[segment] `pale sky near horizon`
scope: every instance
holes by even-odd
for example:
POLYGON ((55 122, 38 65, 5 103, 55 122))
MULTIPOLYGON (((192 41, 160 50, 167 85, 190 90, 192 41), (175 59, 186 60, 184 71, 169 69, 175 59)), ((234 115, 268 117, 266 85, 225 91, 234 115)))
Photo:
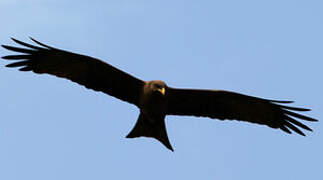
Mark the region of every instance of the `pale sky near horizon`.
MULTIPOLYGON (((156 140, 146 138, 126 139, 125 137, 133 127, 139 113, 136 107, 112 97, 90 90, 64 79, 5 68, 6 62, 0 59, 0 113, 0 179, 9 180, 36 180, 139 179, 196 179, 243 180, 260 179, 323 180, 323 143, 322 79, 323 55, 323 1, 314 1, 284 0, 258 1, 252 0, 204 1, 182 0, 178 1, 118 0, 67 1, 59 0, 1 0, 0 5, 1 24, 0 44, 14 45, 10 37, 29 42, 29 36, 54 47, 99 58, 116 67, 144 80, 160 79, 166 81, 169 86, 185 88, 222 89, 270 99, 295 100, 294 106, 299 107, 311 108, 311 112, 303 113, 322 121, 315 123, 304 123, 312 128, 315 132, 305 132, 307 136, 291 135, 263 126, 235 121, 222 121, 205 118, 170 116, 166 120, 168 135, 175 152, 169 151, 156 140)), ((0 57, 11 53, 0 48, 0 57)))

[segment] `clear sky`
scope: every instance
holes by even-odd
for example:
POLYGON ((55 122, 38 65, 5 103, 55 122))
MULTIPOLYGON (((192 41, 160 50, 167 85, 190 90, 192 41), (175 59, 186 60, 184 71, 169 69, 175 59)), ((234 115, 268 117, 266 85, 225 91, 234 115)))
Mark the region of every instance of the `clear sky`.
MULTIPOLYGON (((154 179, 217 179, 221 180, 252 179, 273 180, 271 179, 318 180, 323 179, 323 124, 322 82, 323 52, 323 1, 277 0, 266 1, 246 0, 242 1, 234 0, 221 1, 173 0, 154 1, 148 0, 91 0, 85 1, 67 0, 1 0, 0 5, 1 28, 0 43, 13 45, 9 38, 13 37, 29 42, 28 35, 55 47, 99 58, 144 80, 163 79, 171 86, 185 88, 204 88, 229 90, 270 99, 296 100, 295 106, 310 108, 314 110, 305 114, 321 120, 317 123, 307 123, 315 132, 307 132, 307 137, 286 134, 281 131, 258 125, 234 121, 223 121, 192 117, 168 116, 166 120, 169 138, 176 152, 172 152, 163 147, 158 141, 146 138, 128 139, 124 138, 133 127, 139 113, 136 107, 104 94, 92 91, 66 80, 47 75, 39 75, 29 72, 25 73, 4 67, 7 62, 0 60, 0 180, 59 180, 154 179)), ((9 51, 0 48, 0 56, 9 55, 9 51)))

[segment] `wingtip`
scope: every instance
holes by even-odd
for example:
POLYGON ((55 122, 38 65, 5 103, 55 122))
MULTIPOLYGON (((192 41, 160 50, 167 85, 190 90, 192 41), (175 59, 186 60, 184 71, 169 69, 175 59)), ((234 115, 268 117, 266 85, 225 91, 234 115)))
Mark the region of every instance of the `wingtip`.
POLYGON ((16 42, 18 40, 16 38, 12 37, 10 37, 11 40, 16 42))
POLYGON ((57 49, 53 47, 52 47, 40 42, 40 41, 37 40, 29 36, 30 39, 37 44, 41 46, 45 47, 49 49, 57 49))
POLYGON ((307 111, 311 111, 311 109, 305 108, 294 107, 288 106, 277 104, 275 105, 277 106, 284 109, 296 111, 301 111, 306 112, 307 111))
POLYGON ((19 71, 31 71, 33 69, 29 66, 27 66, 20 68, 19 71))
POLYGON ((29 39, 30 39, 34 42, 38 44, 43 46, 48 47, 48 46, 44 44, 30 36, 29 35, 29 39))
POLYGON ((16 43, 19 44, 21 44, 21 41, 20 41, 15 38, 11 37, 10 39, 16 43))
POLYGON ((290 116, 298 118, 304 120, 313 122, 317 122, 318 120, 307 116, 303 115, 293 112, 287 110, 283 110, 284 113, 290 116))
POLYGON ((36 41, 33 37, 29 36, 28 37, 28 38, 35 42, 36 41))
POLYGON ((298 134, 304 137, 306 137, 306 134, 302 133, 300 133, 298 134))
POLYGON ((289 129, 284 126, 281 126, 280 129, 284 131, 284 132, 288 134, 292 134, 292 133, 289 129))
POLYGON ((284 103, 285 104, 294 103, 294 101, 282 100, 269 100, 270 102, 277 103, 284 103))
POLYGON ((9 56, 3 56, 0 58, 8 60, 9 58, 10 60, 9 56))
POLYGON ((7 45, 2 45, 0 46, 6 49, 9 49, 11 47, 7 45))

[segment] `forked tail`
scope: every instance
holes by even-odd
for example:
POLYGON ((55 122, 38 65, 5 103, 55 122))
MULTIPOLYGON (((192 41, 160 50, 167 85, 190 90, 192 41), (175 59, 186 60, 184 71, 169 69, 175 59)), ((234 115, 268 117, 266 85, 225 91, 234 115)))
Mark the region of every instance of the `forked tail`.
POLYGON ((144 114, 145 113, 140 113, 139 117, 134 127, 126 137, 127 138, 132 138, 141 137, 141 136, 154 138, 158 140, 169 149, 173 152, 173 149, 169 141, 168 136, 166 130, 164 116, 160 117, 157 119, 150 120, 147 118, 151 118, 144 114))

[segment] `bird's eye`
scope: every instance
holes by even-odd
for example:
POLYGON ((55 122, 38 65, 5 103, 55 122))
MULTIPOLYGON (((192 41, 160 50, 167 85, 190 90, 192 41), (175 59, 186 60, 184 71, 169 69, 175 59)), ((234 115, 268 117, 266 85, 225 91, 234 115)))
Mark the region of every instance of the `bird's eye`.
POLYGON ((157 84, 156 87, 158 89, 162 89, 163 88, 162 85, 157 84))

